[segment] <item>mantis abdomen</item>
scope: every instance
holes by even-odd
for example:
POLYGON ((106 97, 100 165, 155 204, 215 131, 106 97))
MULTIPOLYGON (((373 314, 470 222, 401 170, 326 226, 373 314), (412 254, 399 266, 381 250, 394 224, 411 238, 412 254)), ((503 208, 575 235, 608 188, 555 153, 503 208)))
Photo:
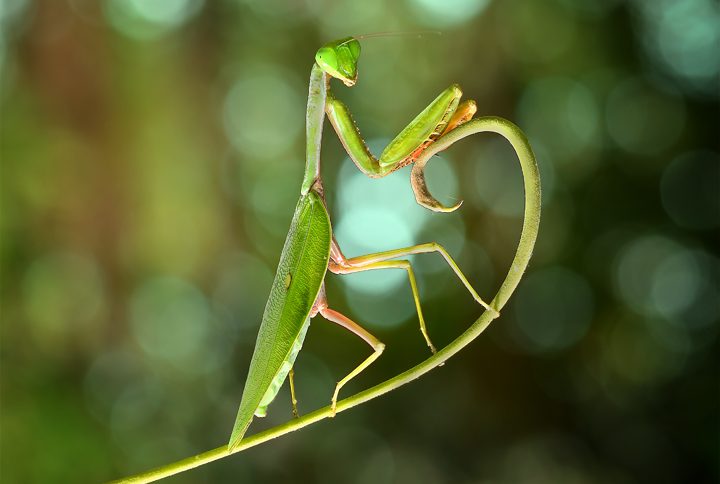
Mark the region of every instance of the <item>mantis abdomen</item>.
POLYGON ((308 318, 321 287, 328 265, 332 235, 329 217, 323 200, 317 192, 312 190, 300 198, 293 217, 263 316, 242 397, 233 433, 230 442, 230 447, 238 445, 256 413, 260 414, 275 396, 279 387, 285 379, 302 342, 308 323, 308 318))

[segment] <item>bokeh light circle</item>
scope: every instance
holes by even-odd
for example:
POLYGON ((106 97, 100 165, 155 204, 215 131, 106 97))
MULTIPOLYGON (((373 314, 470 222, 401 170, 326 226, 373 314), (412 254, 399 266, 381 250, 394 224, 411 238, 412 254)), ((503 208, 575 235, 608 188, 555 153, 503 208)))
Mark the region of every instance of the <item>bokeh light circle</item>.
POLYGON ((665 236, 652 234, 638 237, 631 240, 620 250, 615 262, 615 287, 618 297, 630 307, 649 317, 662 317, 672 320, 683 319, 686 313, 699 302, 699 298, 706 293, 706 288, 711 283, 710 276, 703 267, 707 266, 700 254, 665 236))
POLYGON ((636 1, 632 3, 639 15, 642 27, 641 40, 652 62, 692 91, 705 95, 718 96, 717 77, 720 72, 720 57, 717 53, 720 42, 720 5, 714 0, 656 0, 654 1, 636 1))
POLYGON ((559 266, 554 266, 531 272, 519 287, 512 305, 516 316, 515 340, 523 349, 536 353, 555 352, 564 350, 578 343, 587 333, 594 315, 594 294, 592 288, 584 277, 570 269, 559 266))
POLYGON ((408 0, 420 21, 429 26, 436 28, 446 28, 470 21, 483 12, 490 2, 487 0, 446 0, 439 2, 432 0, 408 0))
POLYGON ((261 160, 276 158, 286 153, 290 147, 294 146, 304 128, 303 120, 304 100, 301 96, 306 91, 290 72, 278 67, 269 65, 257 65, 244 69, 226 96, 223 107, 225 132, 227 137, 239 152, 249 158, 248 163, 257 163, 261 160))
POLYGON ((633 154, 648 155, 657 155, 674 144, 684 129, 686 113, 684 101, 678 95, 653 89, 650 85, 637 79, 629 79, 618 84, 609 95, 606 108, 607 129, 612 139, 623 149, 633 154))
POLYGON ((49 353, 61 352, 69 346, 93 345, 94 326, 101 323, 100 319, 107 311, 104 278, 96 262, 84 254, 64 251, 58 251, 46 254, 34 260, 25 273, 22 282, 22 294, 24 311, 33 340, 45 351, 49 353))
POLYGON ((518 107, 518 124, 525 128, 532 144, 540 143, 546 150, 555 164, 565 171, 584 173, 596 163, 592 152, 600 145, 599 109, 595 95, 587 86, 573 79, 562 77, 550 77, 532 81, 523 94, 518 107))
POLYGON ((504 140, 492 140, 477 148, 471 158, 477 160, 473 167, 474 183, 473 190, 469 195, 479 209, 488 209, 500 216, 517 217, 523 213, 524 201, 521 171, 511 146, 504 140))
MULTIPOLYGON (((413 244, 413 233, 400 215, 382 209, 366 207, 359 207, 344 214, 342 221, 336 227, 335 232, 338 240, 346 254, 362 255, 380 251, 409 246, 413 244)), ((349 288, 367 293, 380 294, 390 291, 400 286, 407 278, 406 272, 402 270, 376 270, 343 276, 342 280, 349 288)))
POLYGON ((663 207, 675 223, 682 227, 692 229, 711 229, 720 226, 720 203, 719 199, 720 187, 720 153, 708 151, 697 151, 683 154, 671 162, 664 170, 660 184, 663 207))
POLYGON ((135 0, 106 0, 105 4, 106 12, 109 21, 117 30, 130 37, 140 40, 150 40, 161 36, 185 23, 200 11, 204 4, 204 0, 167 0, 157 1, 135 0))
MULTIPOLYGON (((578 33, 578 24, 574 14, 570 9, 556 8, 549 8, 542 2, 524 1, 526 2, 503 2, 498 4, 501 13, 500 17, 503 27, 500 31, 499 37, 502 42, 501 46, 516 59, 528 64, 539 64, 546 63, 560 56, 573 46, 578 33)), ((442 1, 436 3, 442 6, 442 1)))
POLYGON ((134 335, 144 351, 151 357, 171 363, 180 368, 188 368, 191 363, 197 363, 195 359, 208 343, 210 311, 204 295, 195 287, 183 280, 171 277, 158 277, 145 282, 134 291, 130 304, 130 319, 134 335))

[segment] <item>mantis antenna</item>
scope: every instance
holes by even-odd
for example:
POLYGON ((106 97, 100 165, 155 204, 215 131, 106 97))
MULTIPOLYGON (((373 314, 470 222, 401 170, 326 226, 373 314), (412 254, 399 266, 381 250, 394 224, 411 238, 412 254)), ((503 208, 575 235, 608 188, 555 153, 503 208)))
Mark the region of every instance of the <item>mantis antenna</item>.
POLYGON ((442 35, 442 31, 432 30, 419 30, 417 31, 399 31, 393 32, 389 31, 385 32, 377 32, 362 34, 350 37, 345 41, 337 45, 339 46, 344 45, 354 40, 360 40, 385 37, 398 37, 413 36, 419 38, 421 38, 426 35, 435 35, 439 36, 442 35))
POLYGON ((417 31, 378 32, 356 35, 358 36, 354 36, 355 39, 360 40, 372 38, 387 37, 410 36, 417 36, 419 39, 426 35, 442 35, 442 31, 432 30, 419 30, 417 31))

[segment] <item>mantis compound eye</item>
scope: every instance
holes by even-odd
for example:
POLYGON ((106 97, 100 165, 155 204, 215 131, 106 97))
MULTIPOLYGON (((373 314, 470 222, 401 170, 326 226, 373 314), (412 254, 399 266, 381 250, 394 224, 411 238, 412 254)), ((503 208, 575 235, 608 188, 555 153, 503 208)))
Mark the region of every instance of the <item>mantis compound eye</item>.
POLYGON ((426 208, 435 212, 449 213, 455 211, 462 205, 463 201, 461 200, 456 204, 450 207, 445 206, 431 195, 427 187, 424 171, 428 159, 423 157, 417 160, 413 166, 411 173, 411 184, 417 203, 426 208))
POLYGON ((316 63, 328 74, 342 81, 345 85, 349 87, 354 85, 357 79, 357 63, 360 53, 360 45, 358 41, 351 37, 331 42, 320 48, 316 54, 316 63))

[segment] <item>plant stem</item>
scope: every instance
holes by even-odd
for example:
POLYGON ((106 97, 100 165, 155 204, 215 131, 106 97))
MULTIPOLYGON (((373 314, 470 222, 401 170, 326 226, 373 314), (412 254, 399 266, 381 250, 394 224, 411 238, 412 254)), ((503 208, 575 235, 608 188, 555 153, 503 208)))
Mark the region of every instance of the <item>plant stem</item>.
MULTIPOLYGON (((490 305, 498 311, 505 305, 520 281, 529 263, 538 233, 541 205, 540 179, 536 161, 527 139, 520 129, 509 121, 496 117, 482 117, 471 121, 453 130, 428 147, 415 162, 425 164, 436 153, 447 148, 462 138, 482 132, 492 132, 502 135, 511 143, 520 161, 524 181, 525 201, 523 226, 516 253, 507 275, 490 305)), ((437 353, 409 370, 366 390, 338 402, 337 413, 347 410, 391 391, 423 375, 443 363, 466 346, 483 332, 493 320, 493 314, 486 310, 466 331, 437 353)), ((215 449, 142 473, 114 482, 125 483, 144 483, 151 482, 195 468, 230 455, 226 444, 215 449)), ((236 453, 297 430, 331 416, 331 409, 327 406, 281 425, 257 434, 244 438, 240 444, 232 453, 236 453)))

